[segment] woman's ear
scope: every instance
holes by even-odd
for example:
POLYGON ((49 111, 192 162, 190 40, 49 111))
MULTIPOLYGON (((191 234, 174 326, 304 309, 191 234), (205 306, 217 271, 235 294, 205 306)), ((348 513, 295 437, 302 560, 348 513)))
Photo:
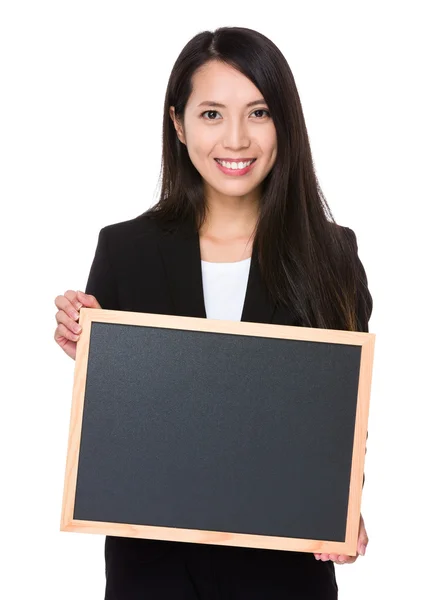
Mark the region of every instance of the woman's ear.
POLYGON ((171 106, 169 110, 169 113, 172 120, 177 133, 179 139, 182 143, 186 145, 186 141, 185 137, 184 132, 182 121, 177 118, 176 119, 175 111, 175 107, 171 106))

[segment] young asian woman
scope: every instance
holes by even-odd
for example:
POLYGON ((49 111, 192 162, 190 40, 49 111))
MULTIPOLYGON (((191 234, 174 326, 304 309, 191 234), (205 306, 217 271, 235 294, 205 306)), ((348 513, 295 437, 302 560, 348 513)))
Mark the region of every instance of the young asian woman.
MULTIPOLYGON (((69 290, 54 300, 57 306, 55 340, 71 358, 75 358, 78 329, 78 311, 81 306, 164 314, 359 331, 367 331, 373 303, 353 230, 337 224, 317 182, 300 99, 290 67, 275 44, 259 32, 246 28, 226 27, 197 34, 184 46, 173 67, 165 94, 162 149, 162 186, 157 204, 133 219, 102 227, 84 292, 69 290)), ((330 600, 338 597, 334 564, 355 563, 356 557, 107 536, 105 543, 106 583, 105 600, 140 600, 144 598, 188 600, 330 600)), ((361 515, 357 554, 364 554, 369 538, 361 515)))

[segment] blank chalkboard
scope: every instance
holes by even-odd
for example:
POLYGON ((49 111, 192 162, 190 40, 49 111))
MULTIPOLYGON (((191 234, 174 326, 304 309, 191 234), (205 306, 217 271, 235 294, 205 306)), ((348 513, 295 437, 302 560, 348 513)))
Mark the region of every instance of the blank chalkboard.
POLYGON ((342 331, 81 308, 82 335, 78 344, 61 530, 94 532, 123 536, 315 552, 337 552, 355 555, 359 520, 374 343, 375 334, 342 331))

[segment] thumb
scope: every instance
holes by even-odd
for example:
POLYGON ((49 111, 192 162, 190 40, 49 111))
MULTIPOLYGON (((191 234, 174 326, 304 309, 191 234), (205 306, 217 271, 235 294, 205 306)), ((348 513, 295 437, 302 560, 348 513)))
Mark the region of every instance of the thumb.
POLYGON ((358 553, 362 555, 365 555, 366 548, 368 544, 369 540, 366 530, 364 522, 362 517, 361 515, 361 520, 359 533, 358 540, 358 553))
POLYGON ((90 308, 101 308, 101 307, 97 300, 93 295, 87 294, 79 290, 77 292, 77 297, 83 306, 90 308))

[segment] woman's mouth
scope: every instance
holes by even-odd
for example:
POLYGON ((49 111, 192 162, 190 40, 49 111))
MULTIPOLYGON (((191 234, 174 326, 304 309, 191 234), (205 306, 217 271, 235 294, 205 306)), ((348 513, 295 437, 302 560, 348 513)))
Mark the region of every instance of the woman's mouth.
POLYGON ((254 165, 257 159, 256 158, 248 161, 240 161, 236 162, 222 161, 219 159, 214 159, 219 169, 225 174, 233 176, 239 176, 250 172, 254 165))

